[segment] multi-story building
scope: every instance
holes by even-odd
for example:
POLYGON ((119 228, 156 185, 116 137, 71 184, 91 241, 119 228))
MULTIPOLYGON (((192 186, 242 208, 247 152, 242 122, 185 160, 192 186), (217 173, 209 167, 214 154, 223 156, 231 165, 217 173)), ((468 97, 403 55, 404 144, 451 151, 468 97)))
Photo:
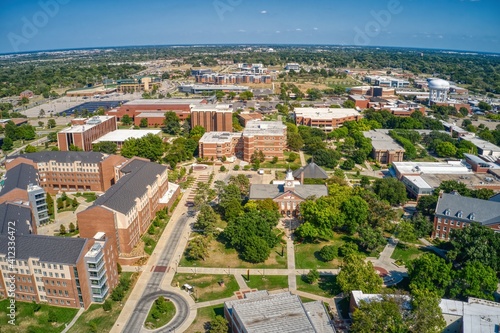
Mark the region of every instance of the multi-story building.
POLYGON ((449 239, 451 230, 456 229, 462 229, 472 223, 479 223, 490 228, 496 232, 500 232, 500 202, 493 200, 484 200, 461 196, 457 192, 449 193, 440 192, 437 204, 435 211, 434 226, 432 238, 449 239))
POLYGON ((280 213, 284 216, 298 216, 299 212, 300 204, 308 198, 313 197, 317 198, 328 195, 328 190, 326 185, 305 185, 301 183, 301 181, 295 179, 291 170, 289 170, 284 181, 275 181, 271 184, 250 184, 249 200, 256 200, 271 199, 278 204, 280 213))
POLYGON ((0 203, 17 201, 25 204, 32 212, 36 226, 39 226, 49 222, 48 208, 47 208, 45 191, 38 185, 39 179, 37 171, 32 165, 24 164, 20 164, 7 171, 4 181, 4 185, 0 191, 0 203))
POLYGON ((232 332, 237 333, 255 332, 286 333, 298 332, 305 333, 315 333, 319 332, 328 333, 334 333, 335 330, 326 309, 320 301, 302 303, 300 297, 289 292, 284 292, 276 294, 269 294, 266 290, 244 293, 244 298, 242 299, 228 301, 224 303, 224 315, 232 332))
POLYGON ((382 132, 375 130, 364 132, 363 131, 363 135, 367 138, 371 139, 372 147, 372 158, 380 163, 385 164, 391 164, 394 162, 402 162, 404 157, 405 149, 400 145, 393 139, 388 135, 382 132))
POLYGON ((259 121, 249 121, 242 134, 243 142, 243 160, 250 161, 253 154, 257 151, 263 151, 266 160, 271 160, 275 157, 281 160, 285 157, 283 153, 286 147, 286 140, 287 136, 286 132, 287 128, 281 121, 259 121))
POLYGON ((104 135, 117 129, 117 124, 116 117, 112 116, 95 116, 89 119, 74 119, 71 123, 71 127, 64 129, 57 134, 59 151, 69 151, 71 146, 75 146, 84 151, 92 151, 92 142, 104 135))
POLYGON ((81 237, 90 237, 100 231, 105 232, 117 245, 118 251, 121 255, 130 253, 139 240, 142 234, 147 231, 157 211, 172 204, 179 192, 179 187, 168 183, 167 167, 162 165, 138 158, 134 158, 123 165, 117 170, 117 182, 94 202, 92 206, 77 214, 79 229, 81 237))
POLYGON ((49 218, 48 208, 46 200, 46 196, 45 192, 43 188, 37 185, 29 184, 27 190, 29 203, 32 208, 33 213, 36 224, 38 226, 42 225, 49 222, 49 218))
POLYGON ((156 86, 157 87, 161 86, 161 79, 156 77, 146 76, 139 76, 129 79, 123 79, 117 80, 117 90, 120 92, 134 92, 143 91, 147 92, 151 90, 156 86))
MULTIPOLYGON (((93 152, 75 152, 47 151, 20 155, 16 158, 6 160, 6 168, 8 172, 19 165, 28 165, 34 168, 38 174, 37 176, 32 176, 31 184, 37 184, 49 193, 54 194, 60 191, 92 191, 103 192, 110 188, 116 181, 115 168, 126 160, 124 157, 93 152)), ((21 168, 28 168, 27 166, 21 168)))
POLYGON ((297 63, 287 63, 286 67, 285 65, 285 70, 290 70, 299 71, 300 69, 300 65, 297 63))
POLYGON ((262 151, 267 161, 276 157, 283 160, 283 152, 286 147, 286 127, 282 122, 276 121, 256 121, 248 121, 247 126, 242 133, 218 132, 208 132, 203 135, 199 142, 199 154, 201 158, 208 159, 220 159, 223 157, 229 158, 233 156, 237 156, 245 161, 250 162, 253 154, 257 151, 262 151))
POLYGON ((180 85, 178 88, 179 92, 184 93, 199 94, 208 93, 212 93, 217 91, 230 92, 234 92, 238 93, 250 90, 251 89, 247 86, 236 85, 230 84, 223 85, 205 84, 188 84, 184 85, 180 85))
POLYGON ((110 291, 118 282, 115 249, 103 235, 96 235, 101 238, 93 239, 57 237, 34 235, 21 235, 16 237, 16 255, 14 269, 9 269, 7 244, 8 240, 7 236, 0 235, 0 298, 8 297, 8 277, 13 273, 16 280, 16 288, 15 297, 17 301, 38 302, 46 302, 52 305, 77 308, 88 308, 92 302, 102 302, 110 291), (99 261, 86 260, 87 257, 93 257, 99 261))
POLYGON ((326 132, 330 132, 333 130, 342 126, 344 122, 351 121, 357 121, 362 119, 362 114, 355 109, 341 108, 296 108, 294 109, 296 125, 302 125, 321 129, 326 132))
POLYGON ((209 99, 139 99, 125 103, 118 108, 106 112, 107 115, 116 116, 118 121, 120 121, 124 115, 128 115, 134 121, 136 116, 144 112, 151 113, 159 113, 155 116, 162 118, 159 120, 155 120, 158 124, 163 124, 164 114, 168 111, 174 111, 180 120, 186 120, 190 115, 191 108, 202 105, 205 105, 209 103, 209 99))
POLYGON ((191 109, 191 128, 194 128, 196 126, 201 126, 205 128, 206 132, 232 132, 233 128, 232 118, 233 114, 233 108, 228 105, 216 105, 212 106, 201 106, 195 107, 191 109))

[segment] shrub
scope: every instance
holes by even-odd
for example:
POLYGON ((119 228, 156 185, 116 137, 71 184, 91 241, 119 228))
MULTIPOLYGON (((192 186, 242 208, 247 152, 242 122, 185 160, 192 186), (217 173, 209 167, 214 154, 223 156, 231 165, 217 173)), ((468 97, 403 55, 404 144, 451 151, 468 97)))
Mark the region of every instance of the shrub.
POLYGON ((227 170, 225 166, 223 164, 220 168, 221 173, 222 172, 225 172, 227 170))
POLYGON ((61 224, 60 229, 59 231, 61 235, 62 235, 66 234, 66 230, 65 226, 61 224))
POLYGON ((38 312, 41 308, 41 304, 37 303, 33 301, 32 305, 32 309, 33 313, 34 313, 38 312))
POLYGON ((89 332, 92 333, 97 333, 98 331, 98 326, 96 322, 92 321, 90 321, 89 324, 89 332))
POLYGON ((340 256, 342 256, 344 257, 354 253, 358 252, 358 247, 355 243, 349 242, 347 242, 340 246, 339 251, 340 256))
POLYGON ((326 245, 324 246, 323 246, 319 253, 321 257, 324 261, 330 261, 334 259, 338 256, 338 248, 332 245, 326 245))
POLYGON ((69 232, 71 232, 71 233, 75 231, 76 229, 74 223, 71 222, 69 225, 69 232))
POLYGON ((112 304, 110 300, 106 300, 103 304, 103 306, 102 306, 104 311, 109 312, 107 311, 111 311, 112 307, 112 304))
POLYGON ((233 168, 234 171, 238 171, 240 168, 240 166, 239 165, 235 165, 233 168))
POLYGON ((154 235, 155 233, 155 227, 156 226, 152 225, 148 228, 148 234, 150 235, 154 235))
POLYGON ((117 286, 113 291, 111 294, 111 299, 114 301, 118 302, 122 300, 124 296, 124 291, 122 287, 121 286, 117 286))
POLYGON ((48 316, 48 322, 51 323, 57 322, 57 315, 55 311, 51 309, 50 311, 49 309, 48 316))
POLYGON ((303 280, 308 283, 311 284, 315 283, 319 278, 319 272, 315 269, 313 269, 309 271, 308 274, 303 276, 303 280))
POLYGON ((120 264, 118 262, 117 264, 117 270, 118 274, 121 274, 122 272, 122 268, 120 264))

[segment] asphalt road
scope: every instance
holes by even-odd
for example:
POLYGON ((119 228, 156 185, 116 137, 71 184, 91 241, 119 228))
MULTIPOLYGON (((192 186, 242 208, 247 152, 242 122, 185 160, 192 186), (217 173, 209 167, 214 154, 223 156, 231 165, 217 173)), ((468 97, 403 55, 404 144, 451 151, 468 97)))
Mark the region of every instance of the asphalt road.
MULTIPOLYGON (((168 333, 173 332, 186 320, 189 314, 189 304, 178 294, 173 292, 161 290, 160 285, 165 272, 154 272, 148 282, 144 292, 135 309, 128 321, 123 331, 127 333, 137 333, 145 331, 143 324, 151 307, 153 301, 161 295, 173 301, 176 307, 176 314, 172 321, 167 325, 154 332, 164 332, 168 333)), ((183 234, 184 229, 189 220, 188 215, 183 215, 177 222, 169 237, 166 246, 160 255, 157 266, 163 266, 168 267, 172 259, 178 244, 183 234)))

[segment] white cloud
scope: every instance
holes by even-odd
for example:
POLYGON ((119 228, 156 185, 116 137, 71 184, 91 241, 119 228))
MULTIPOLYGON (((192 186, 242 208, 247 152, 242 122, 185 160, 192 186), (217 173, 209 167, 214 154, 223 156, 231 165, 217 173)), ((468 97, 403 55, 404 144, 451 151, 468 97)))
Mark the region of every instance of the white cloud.
POLYGON ((245 30, 240 29, 239 31, 238 29, 238 32, 242 32, 243 33, 247 31, 245 30))
POLYGON ((281 33, 281 31, 277 30, 276 32, 277 34, 281 33))
POLYGON ((263 14, 267 14, 267 10, 263 10, 259 13, 263 14))
POLYGON ((313 30, 318 30, 318 28, 316 27, 314 27, 313 30))
POLYGON ((302 29, 301 28, 297 28, 296 31, 302 31, 302 29))

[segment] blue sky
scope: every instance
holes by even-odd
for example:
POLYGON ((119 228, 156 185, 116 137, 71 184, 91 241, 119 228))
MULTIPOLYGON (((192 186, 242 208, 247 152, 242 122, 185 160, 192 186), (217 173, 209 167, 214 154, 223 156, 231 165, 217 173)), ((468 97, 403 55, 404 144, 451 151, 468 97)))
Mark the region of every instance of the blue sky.
POLYGON ((122 1, 90 0, 2 0, 0 12, 0 53, 67 48, 142 45, 228 43, 331 44, 416 47, 495 52, 500 53, 500 0, 358 0, 354 1, 326 0, 285 0, 196 0, 184 1, 174 0, 122 1))

